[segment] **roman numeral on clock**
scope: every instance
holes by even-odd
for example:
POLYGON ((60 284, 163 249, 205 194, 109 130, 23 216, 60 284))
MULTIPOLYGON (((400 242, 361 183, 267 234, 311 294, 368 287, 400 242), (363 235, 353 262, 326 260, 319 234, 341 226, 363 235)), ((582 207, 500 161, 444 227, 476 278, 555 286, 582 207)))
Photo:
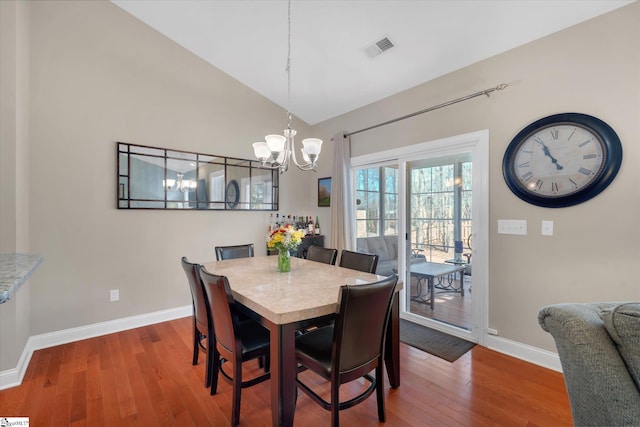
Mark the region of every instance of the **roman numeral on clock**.
POLYGON ((580 173, 588 176, 589 175, 590 175, 592 171, 583 167, 582 167, 577 171, 580 173))

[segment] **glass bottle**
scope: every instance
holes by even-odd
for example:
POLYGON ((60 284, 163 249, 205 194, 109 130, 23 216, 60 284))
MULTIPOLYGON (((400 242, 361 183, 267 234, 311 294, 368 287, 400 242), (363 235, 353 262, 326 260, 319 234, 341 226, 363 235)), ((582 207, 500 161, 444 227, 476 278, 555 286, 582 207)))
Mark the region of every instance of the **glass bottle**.
POLYGON ((312 216, 309 216, 308 219, 308 229, 307 234, 310 235, 314 235, 314 225, 312 216))

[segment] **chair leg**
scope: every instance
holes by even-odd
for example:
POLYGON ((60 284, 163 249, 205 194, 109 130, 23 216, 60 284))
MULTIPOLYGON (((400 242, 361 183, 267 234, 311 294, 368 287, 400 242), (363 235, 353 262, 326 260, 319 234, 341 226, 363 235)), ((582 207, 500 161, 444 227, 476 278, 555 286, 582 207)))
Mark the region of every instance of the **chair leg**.
POLYGON ((376 369, 376 379, 375 377, 376 385, 377 404, 378 410, 378 416, 380 422, 385 422, 386 418, 385 404, 384 399, 384 380, 383 365, 385 361, 381 360, 376 369))
POLYGON ((265 357, 264 355, 264 364, 263 368, 265 373, 271 372, 270 371, 270 355, 266 355, 265 357))
POLYGON ((195 321, 194 319, 193 338, 193 358, 192 363, 193 365, 197 365, 198 363, 199 347, 200 333, 196 326, 195 321))
POLYGON ((217 392, 218 379, 220 366, 220 354, 215 346, 215 343, 212 343, 213 347, 211 353, 211 369, 210 374, 211 376, 210 395, 215 395, 217 392))
POLYGON ((332 381, 331 386, 331 427, 339 427, 339 413, 340 409, 339 394, 339 384, 337 384, 337 381, 332 381))
POLYGON ((231 426, 237 426, 240 421, 241 391, 242 387, 242 361, 237 359, 232 363, 234 364, 233 371, 234 371, 233 378, 233 388, 232 409, 232 413, 231 426))
POLYGON ((206 358, 205 379, 205 387, 207 388, 211 387, 212 382, 213 370, 214 368, 212 354, 211 349, 207 348, 206 358))

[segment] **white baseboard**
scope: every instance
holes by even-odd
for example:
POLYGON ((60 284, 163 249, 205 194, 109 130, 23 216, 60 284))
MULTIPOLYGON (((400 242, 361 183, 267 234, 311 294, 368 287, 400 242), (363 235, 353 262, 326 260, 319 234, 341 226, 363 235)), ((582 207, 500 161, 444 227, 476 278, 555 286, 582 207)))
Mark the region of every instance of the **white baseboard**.
POLYGON ((45 348, 126 330, 185 317, 192 315, 192 305, 186 306, 139 315, 58 331, 29 337, 16 368, 0 372, 0 390, 20 385, 34 351, 45 348))
POLYGON ((486 347, 498 352, 553 370, 558 372, 562 372, 562 370, 558 354, 538 348, 496 336, 488 335, 485 341, 486 347))

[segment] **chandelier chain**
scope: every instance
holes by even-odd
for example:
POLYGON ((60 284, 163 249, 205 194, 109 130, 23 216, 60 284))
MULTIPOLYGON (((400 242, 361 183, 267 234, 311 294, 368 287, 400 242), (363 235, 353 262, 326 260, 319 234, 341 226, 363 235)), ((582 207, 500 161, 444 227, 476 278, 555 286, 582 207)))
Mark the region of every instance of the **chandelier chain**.
POLYGON ((288 0, 288 42, 287 61, 286 65, 287 79, 287 112, 289 124, 288 128, 291 129, 291 116, 290 112, 291 106, 291 0, 288 0))

